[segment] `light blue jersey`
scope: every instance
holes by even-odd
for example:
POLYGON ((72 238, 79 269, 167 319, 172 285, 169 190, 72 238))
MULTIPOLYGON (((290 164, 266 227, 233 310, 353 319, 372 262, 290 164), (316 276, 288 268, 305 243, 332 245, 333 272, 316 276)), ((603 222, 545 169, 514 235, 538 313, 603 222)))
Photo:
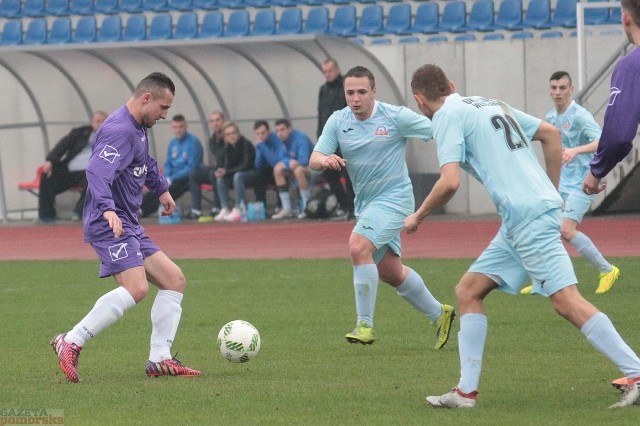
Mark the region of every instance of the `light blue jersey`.
POLYGON ((502 219, 506 234, 510 235, 521 226, 524 226, 545 212, 562 206, 562 199, 543 169, 531 145, 531 139, 539 127, 542 121, 513 108, 502 102, 481 97, 463 97, 456 93, 447 97, 442 107, 433 116, 433 132, 436 142, 440 166, 448 163, 459 162, 461 167, 485 185, 502 219))
MULTIPOLYGON (((546 115, 546 121, 560 129, 562 134, 562 144, 564 148, 574 148, 588 144, 600 138, 601 133, 601 129, 590 112, 583 107, 572 101, 564 114, 559 115, 554 107, 546 115)), ((569 164, 563 164, 559 187, 560 193, 577 193, 586 196, 582 190, 582 185, 589 170, 589 163, 594 156, 594 153, 578 154, 569 164)))
POLYGON ((339 146, 343 156, 347 161, 347 171, 352 181, 355 195, 355 211, 357 215, 366 208, 369 203, 375 202, 407 216, 414 211, 415 204, 412 186, 409 178, 405 155, 407 138, 414 138, 426 140, 432 139, 432 129, 430 120, 405 107, 392 105, 376 101, 371 116, 362 122, 356 118, 349 107, 336 111, 330 116, 314 149, 325 155, 332 155, 339 146))

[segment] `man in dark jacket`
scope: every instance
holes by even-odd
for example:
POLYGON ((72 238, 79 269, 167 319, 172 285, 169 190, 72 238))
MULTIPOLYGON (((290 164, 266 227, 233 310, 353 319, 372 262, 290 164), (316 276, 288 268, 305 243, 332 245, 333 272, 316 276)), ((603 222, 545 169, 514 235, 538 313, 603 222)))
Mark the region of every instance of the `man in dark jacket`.
MULTIPOLYGON (((330 115, 335 111, 345 108, 347 105, 343 85, 343 77, 340 72, 340 69, 335 59, 329 58, 323 62, 322 71, 326 81, 320 88, 318 106, 318 118, 317 137, 319 138, 326 122, 330 115)), ((354 207, 354 194, 351 182, 346 170, 335 171, 327 169, 322 172, 322 175, 329 185, 331 190, 336 196, 340 205, 341 210, 337 214, 345 219, 353 217, 354 207)), ((337 154, 342 155, 338 150, 337 154)))
POLYGON ((42 166, 42 172, 39 191, 39 223, 52 223, 56 221, 55 196, 77 185, 82 186, 82 193, 74 208, 72 219, 81 220, 86 192, 86 181, 85 170, 92 151, 92 144, 95 133, 107 116, 104 111, 96 111, 93 116, 90 125, 72 129, 70 133, 61 139, 46 157, 46 161, 42 166))

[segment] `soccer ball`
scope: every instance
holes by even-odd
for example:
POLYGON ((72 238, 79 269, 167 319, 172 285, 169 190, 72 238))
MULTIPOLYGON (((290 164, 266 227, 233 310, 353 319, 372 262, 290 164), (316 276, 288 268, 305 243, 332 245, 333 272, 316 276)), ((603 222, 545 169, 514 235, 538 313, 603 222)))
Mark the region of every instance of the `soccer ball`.
POLYGON ((232 362, 237 363, 242 363, 247 362, 254 358, 260 349, 261 339, 258 331, 253 325, 246 321, 240 320, 235 320, 229 322, 223 326, 218 335, 217 344, 223 357, 232 362))

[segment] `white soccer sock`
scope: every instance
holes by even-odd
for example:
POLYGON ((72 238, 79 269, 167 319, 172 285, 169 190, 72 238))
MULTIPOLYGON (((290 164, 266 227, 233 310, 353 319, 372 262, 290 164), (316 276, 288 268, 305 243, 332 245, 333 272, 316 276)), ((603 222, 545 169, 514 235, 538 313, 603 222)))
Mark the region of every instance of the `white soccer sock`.
POLYGON ((65 341, 69 343, 74 343, 82 348, 87 341, 98 335, 98 334, 121 318, 126 310, 136 305, 136 303, 130 293, 123 287, 118 287, 99 298, 96 302, 92 310, 65 336, 65 341))
POLYGON ((150 351, 149 360, 153 362, 159 362, 163 360, 172 358, 170 351, 181 317, 181 302, 183 298, 183 294, 172 290, 159 290, 154 301, 151 311, 152 331, 150 345, 150 351))
POLYGON ((470 393, 478 389, 479 382, 482 365, 483 352, 485 344, 488 326, 487 316, 483 314, 473 313, 463 314, 460 318, 460 330, 458 334, 459 353, 461 369, 461 376, 457 388, 464 393, 470 393))
POLYGON ((423 280, 419 274, 410 268, 409 269, 409 274, 403 283, 396 288, 397 294, 399 295, 419 311, 427 315, 433 323, 438 320, 442 313, 442 306, 440 302, 436 300, 427 288, 423 280))
POLYGON ((613 267, 602 255, 590 238, 582 232, 578 232, 570 242, 582 256, 590 262, 600 273, 605 272, 610 272, 613 267))
POLYGON ((631 378, 640 377, 640 359, 622 338, 613 325, 608 316, 601 312, 594 315, 582 326, 581 331, 585 336, 590 344, 597 349, 617 366, 626 377, 631 378))
POLYGON ((283 210, 288 211, 292 211, 290 195, 287 188, 287 190, 279 191, 279 195, 282 205, 283 210))
POLYGON ((374 314, 379 276, 376 264, 364 264, 362 265, 353 266, 353 276, 354 282, 355 298, 357 317, 358 322, 363 321, 373 327, 374 321, 374 314))
POLYGON ((310 198, 310 190, 308 189, 302 190, 301 188, 300 193, 302 204, 302 210, 304 211, 310 198))

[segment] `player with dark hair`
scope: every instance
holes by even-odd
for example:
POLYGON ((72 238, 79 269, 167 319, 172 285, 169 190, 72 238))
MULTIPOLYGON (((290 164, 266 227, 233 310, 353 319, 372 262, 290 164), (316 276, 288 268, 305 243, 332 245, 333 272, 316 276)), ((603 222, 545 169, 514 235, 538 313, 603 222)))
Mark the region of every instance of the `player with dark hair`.
POLYGON ((460 317, 459 345, 461 373, 459 381, 451 391, 439 396, 427 396, 426 402, 434 407, 455 408, 470 408, 475 406, 488 327, 484 300, 495 288, 515 295, 530 277, 535 291, 549 297, 557 313, 580 330, 588 342, 615 364, 632 383, 622 400, 610 407, 630 406, 640 402, 640 359, 618 333, 608 316, 601 312, 580 294, 571 260, 563 245, 560 235, 562 198, 556 189, 560 178, 561 158, 561 132, 552 125, 513 108, 503 102, 478 96, 462 96, 455 92, 455 87, 438 65, 424 65, 413 73, 411 87, 419 109, 432 120, 441 175, 418 210, 405 219, 406 232, 413 233, 425 217, 445 205, 455 194, 460 184, 460 168, 464 169, 485 185, 503 222, 496 236, 460 280, 455 289, 460 317), (532 139, 541 141, 546 168, 546 174, 531 144, 532 139))
POLYGON ((148 376, 200 376, 201 372, 186 367, 172 357, 170 351, 181 317, 181 307, 186 281, 181 269, 163 253, 144 232, 137 215, 142 199, 145 186, 158 197, 166 215, 173 214, 175 202, 168 191, 168 183, 160 174, 156 160, 150 156, 147 129, 161 119, 165 119, 174 99, 175 87, 171 79, 164 74, 155 72, 140 81, 128 102, 109 115, 96 134, 96 139, 87 170, 88 189, 83 219, 84 225, 84 241, 90 244, 100 259, 99 277, 113 276, 118 287, 99 298, 90 312, 68 332, 56 336, 51 342, 61 369, 70 381, 78 382, 78 357, 85 344, 123 316, 125 311, 133 307, 147 295, 150 282, 159 288, 151 310, 152 329, 150 354, 145 371, 148 376))
POLYGON ((353 281, 357 317, 355 329, 344 337, 351 343, 371 344, 375 341, 374 318, 378 281, 382 280, 396 289, 396 293, 436 324, 436 349, 443 347, 448 339, 455 312, 452 306, 441 304, 429 291, 419 274, 402 263, 400 233, 404 226, 404 219, 416 206, 405 157, 407 138, 431 139, 431 122, 408 108, 379 102, 375 99, 376 89, 374 75, 366 68, 357 65, 345 74, 344 87, 348 106, 333 113, 328 120, 311 156, 310 165, 314 170, 340 170, 345 167, 352 178, 356 199, 355 211, 356 221, 349 240, 349 248, 353 269, 353 281), (343 157, 335 154, 339 147, 343 157))

